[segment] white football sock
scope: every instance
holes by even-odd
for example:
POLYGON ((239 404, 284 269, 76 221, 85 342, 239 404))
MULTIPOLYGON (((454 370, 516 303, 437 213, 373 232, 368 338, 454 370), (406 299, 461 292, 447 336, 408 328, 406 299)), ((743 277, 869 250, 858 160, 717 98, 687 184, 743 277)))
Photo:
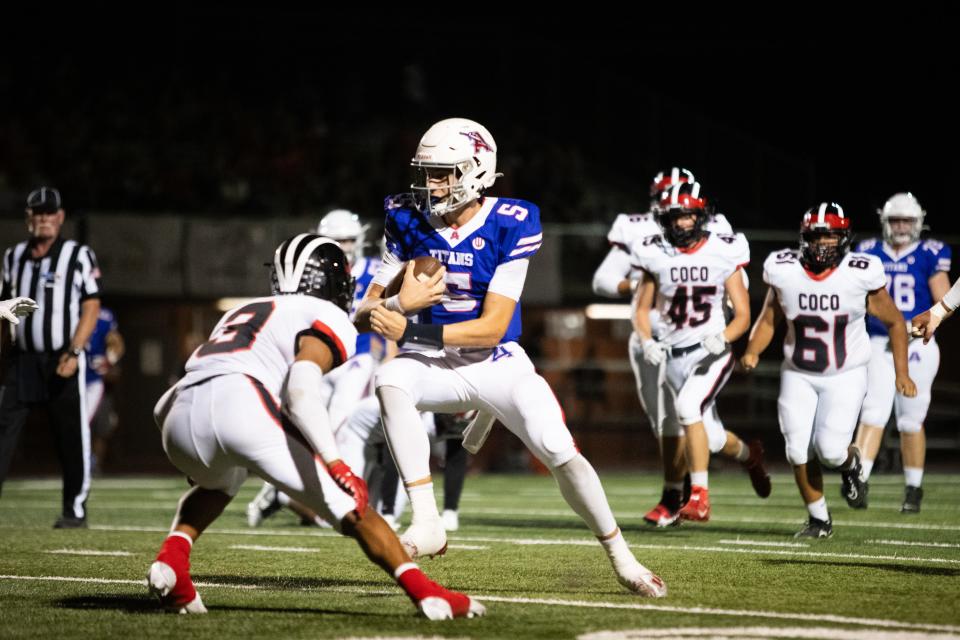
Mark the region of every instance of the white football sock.
POLYGON ((829 515, 825 498, 821 496, 821 498, 811 503, 807 504, 808 513, 813 517, 823 521, 829 521, 829 515))
POLYGON ((904 472, 905 484, 908 486, 921 487, 924 472, 923 468, 908 467, 904 467, 904 472))
POLYGON ((701 472, 690 472, 691 480, 691 484, 694 486, 699 486, 704 488, 708 488, 708 471, 703 471, 701 472))
POLYGON ((570 507, 578 514, 597 537, 608 535, 617 529, 616 521, 610 508, 600 481, 594 469, 580 453, 566 463, 551 470, 563 496, 570 507))
POLYGON ((283 506, 288 506, 290 502, 290 497, 282 491, 277 490, 277 502, 283 506))
POLYGON ((745 462, 749 459, 750 453, 749 447, 741 440, 739 450, 735 457, 736 460, 740 462, 745 462))
POLYGON ((377 389, 384 429, 391 453, 403 480, 408 483, 430 477, 430 468, 429 464, 430 450, 429 438, 422 425, 421 417, 409 395, 398 387, 382 386, 377 389))
POLYGON ((618 529, 615 535, 609 539, 601 540, 601 544, 606 552, 611 563, 618 572, 623 571, 633 566, 637 561, 633 554, 629 549, 622 534, 618 529))
POLYGON ((865 458, 861 459, 862 474, 864 481, 868 480, 871 474, 874 463, 874 460, 869 460, 865 458))
POLYGON ((409 497, 412 513, 412 518, 413 522, 439 519, 439 514, 433 490, 433 482, 428 483, 407 488, 407 493, 409 497))

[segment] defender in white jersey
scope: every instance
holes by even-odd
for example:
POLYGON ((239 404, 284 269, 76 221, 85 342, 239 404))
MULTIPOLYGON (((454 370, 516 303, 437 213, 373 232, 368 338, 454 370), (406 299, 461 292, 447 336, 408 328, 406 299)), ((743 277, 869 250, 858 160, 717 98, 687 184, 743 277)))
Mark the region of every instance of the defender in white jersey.
MULTIPOLYGON (((656 219, 660 199, 675 185, 696 182, 691 171, 673 166, 671 170, 658 173, 653 179, 650 189, 650 211, 646 213, 618 214, 608 235, 611 248, 593 276, 593 293, 609 297, 625 297, 635 292, 640 279, 630 260, 631 248, 635 242, 661 234, 661 228, 656 219)), ((737 435, 725 430, 714 402, 702 415, 707 433, 726 436, 709 438, 710 453, 721 453, 740 462, 750 475, 754 487, 760 497, 768 497, 770 490, 769 477, 763 468, 763 448, 759 441, 744 444, 737 435)), ((664 363, 654 365, 645 361, 641 341, 634 330, 628 341, 629 360, 634 374, 638 395, 662 452, 662 424, 664 413, 660 378, 664 363)), ((712 234, 734 234, 731 226, 724 214, 707 211, 705 230, 712 234)), ((686 459, 675 461, 678 466, 664 465, 665 481, 667 485, 673 485, 672 477, 686 469, 686 459)), ((687 511, 680 510, 680 517, 690 516, 699 519, 708 512, 698 498, 687 511)), ((681 451, 685 444, 683 436, 669 435, 668 450, 681 451)), ((682 503, 688 503, 691 489, 689 473, 684 473, 682 503)), ((649 313, 654 335, 658 335, 660 325, 658 312, 653 308, 649 313)), ((656 524, 663 526, 670 523, 670 518, 662 519, 658 517, 656 524)), ((740 272, 747 284, 746 272, 742 268, 740 272)))
POLYGON ((401 354, 377 371, 375 383, 388 442, 410 498, 413 522, 401 539, 417 555, 439 554, 447 544, 435 500, 429 466, 430 444, 420 424, 418 409, 454 413, 477 409, 497 419, 521 439, 533 454, 551 470, 566 501, 600 540, 621 584, 637 594, 656 597, 666 595, 665 583, 637 561, 629 549, 613 515, 596 472, 577 449, 556 398, 517 341, 522 327, 519 302, 529 260, 543 241, 538 208, 528 201, 483 196, 496 179, 496 146, 490 133, 477 122, 458 118, 438 122, 423 135, 412 163, 420 172, 411 195, 387 199, 385 228, 387 240, 383 271, 375 279, 355 322, 363 329, 367 322, 384 337, 425 350, 401 354), (446 266, 422 283, 414 275, 413 257, 432 254, 446 266), (382 292, 406 260, 408 265, 400 292, 384 301, 382 292), (417 314, 418 324, 406 317, 417 314))
POLYGON ((896 373, 896 390, 906 397, 913 397, 917 390, 907 370, 907 336, 904 320, 887 291, 883 267, 875 256, 849 252, 850 220, 839 205, 825 202, 805 212, 801 228, 800 251, 786 249, 770 254, 764 264, 764 279, 769 286, 762 312, 754 326, 742 362, 746 370, 755 368, 760 354, 768 346, 780 321, 786 318, 787 324, 778 411, 780 426, 785 439, 787 460, 793 465, 796 482, 809 513, 808 525, 796 536, 819 538, 832 536, 832 521, 824 498, 822 472, 812 452, 824 467, 841 470, 845 498, 850 506, 856 506, 866 498, 858 448, 850 444, 867 386, 867 366, 872 352, 863 317, 868 313, 877 318, 888 328, 896 373))
MULTIPOLYGON (((940 362, 940 349, 935 339, 930 341, 912 340, 908 348, 909 374, 919 387, 915 398, 896 397, 894 385, 895 372, 887 332, 881 323, 868 318, 867 329, 871 339, 872 355, 868 368, 868 391, 863 403, 856 442, 863 455, 864 480, 868 481, 876 458, 881 446, 886 425, 891 413, 895 412, 905 482, 904 497, 900 511, 907 514, 919 512, 923 494, 922 485, 926 445, 924 424, 931 399, 931 390, 940 362)), ((868 239, 858 244, 858 251, 872 254, 880 259, 886 272, 887 288, 899 310, 907 317, 941 299, 949 288, 949 272, 951 264, 951 250, 948 245, 933 239, 920 240, 926 213, 911 193, 897 193, 878 211, 883 232, 882 240, 868 239)))
MULTIPOLYGON (((644 517, 648 523, 663 527, 674 523, 681 517, 693 520, 709 520, 708 473, 710 450, 722 450, 746 463, 751 457, 751 451, 737 436, 724 430, 718 421, 711 421, 710 429, 705 428, 703 415, 712 411, 715 398, 733 370, 733 358, 728 344, 744 333, 749 325, 749 297, 740 271, 749 261, 749 248, 742 234, 733 235, 706 233, 707 203, 697 183, 678 184, 665 194, 658 209, 658 223, 663 232, 634 242, 632 264, 643 273, 643 280, 637 292, 635 326, 645 361, 653 366, 666 365, 659 373, 660 402, 663 411, 661 443, 665 469, 665 486, 661 502, 644 517), (684 448, 691 473, 692 491, 687 505, 681 505, 684 448), (728 326, 723 313, 725 296, 729 297, 735 311, 728 326), (655 329, 651 317, 654 311, 658 321, 655 329)), ((748 468, 758 494, 765 498, 770 492, 769 479, 758 456, 748 468)))
POLYGON ((325 518, 342 533, 355 538, 370 560, 395 577, 422 613, 432 620, 484 614, 484 607, 467 596, 447 590, 428 580, 410 559, 392 530, 367 504, 367 487, 340 458, 326 410, 317 393, 324 375, 352 356, 357 334, 346 313, 352 300, 353 285, 342 249, 331 239, 303 233, 284 242, 276 251, 272 275, 273 295, 255 300, 225 314, 206 343, 200 346, 188 361, 185 376, 158 401, 154 414, 161 428, 164 449, 173 464, 190 478, 194 486, 182 496, 173 526, 147 576, 148 586, 165 607, 184 613, 206 613, 189 575, 189 557, 194 541, 221 514, 251 470, 325 518))

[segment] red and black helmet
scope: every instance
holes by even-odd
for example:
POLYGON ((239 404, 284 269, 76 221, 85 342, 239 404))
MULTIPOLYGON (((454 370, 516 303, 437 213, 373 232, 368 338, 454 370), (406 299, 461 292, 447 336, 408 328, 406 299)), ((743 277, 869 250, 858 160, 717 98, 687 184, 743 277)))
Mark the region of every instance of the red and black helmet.
POLYGON ((675 247, 686 247, 698 241, 704 234, 709 215, 708 209, 709 205, 708 201, 701 193, 701 185, 696 182, 681 182, 674 185, 662 193, 656 209, 656 218, 667 241, 675 247), (693 226, 689 228, 681 228, 676 223, 676 218, 694 213, 695 217, 693 226))
POLYGON ((848 251, 852 238, 851 219, 845 215, 842 207, 834 202, 823 202, 805 212, 800 228, 800 259, 804 267, 812 271, 817 272, 836 267, 848 251), (835 244, 825 244, 819 240, 827 236, 839 238, 835 244))
POLYGON ((650 188, 651 208, 655 208, 658 204, 664 192, 668 190, 673 186, 682 183, 695 183, 695 178, 692 172, 684 168, 677 167, 673 167, 667 171, 660 171, 653 179, 650 188))

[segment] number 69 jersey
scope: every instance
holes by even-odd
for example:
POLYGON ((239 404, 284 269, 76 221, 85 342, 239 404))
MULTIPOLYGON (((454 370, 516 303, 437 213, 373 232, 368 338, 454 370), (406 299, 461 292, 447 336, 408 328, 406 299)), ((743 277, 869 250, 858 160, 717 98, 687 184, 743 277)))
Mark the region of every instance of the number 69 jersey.
POLYGON ((289 369, 296 358, 300 336, 316 336, 329 347, 336 367, 354 355, 357 338, 357 332, 344 311, 331 302, 311 296, 294 294, 260 298, 226 312, 212 332, 207 342, 196 349, 186 364, 186 374, 180 386, 184 387, 218 375, 240 373, 256 379, 278 398, 289 369))
POLYGON ((787 333, 784 342, 785 366, 790 369, 812 374, 831 375, 866 365, 871 358, 871 348, 864 321, 868 293, 886 286, 883 264, 875 256, 859 253, 848 253, 836 268, 817 275, 810 274, 801 264, 796 250, 786 249, 771 253, 764 263, 764 281, 774 289, 787 321, 787 333))
POLYGON ((678 249, 665 242, 662 236, 652 236, 636 241, 632 248, 632 264, 635 269, 641 269, 657 282, 655 309, 660 316, 658 340, 667 346, 682 347, 697 344, 708 336, 722 332, 726 325, 723 310, 725 283, 728 277, 749 262, 749 246, 743 234, 711 234, 690 249, 678 249))

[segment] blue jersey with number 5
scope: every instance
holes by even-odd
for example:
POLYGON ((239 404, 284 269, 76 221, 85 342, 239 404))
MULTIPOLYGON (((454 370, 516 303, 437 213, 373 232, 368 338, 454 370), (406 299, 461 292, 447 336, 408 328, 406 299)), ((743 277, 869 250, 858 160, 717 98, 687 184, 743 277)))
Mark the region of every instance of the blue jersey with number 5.
MULTIPOLYGON (((887 288, 897 307, 907 320, 932 306, 933 302, 928 280, 939 271, 949 272, 951 264, 951 251, 950 246, 935 240, 929 239, 918 242, 898 255, 882 240, 870 239, 859 243, 857 251, 874 255, 881 259, 886 274, 887 288)), ((867 332, 872 336, 887 336, 886 327, 878 320, 872 316, 867 316, 867 332)))
MULTIPOLYGON (((412 203, 407 194, 387 198, 385 226, 386 249, 402 262, 421 256, 433 256, 445 266, 447 291, 440 303, 421 312, 418 320, 423 323, 448 324, 478 318, 491 280, 498 266, 514 260, 531 258, 543 243, 538 206, 526 201, 503 198, 485 197, 479 212, 461 228, 445 227, 441 218, 422 213, 412 203)), ((521 332, 521 312, 519 301, 502 342, 517 341, 521 332)))

